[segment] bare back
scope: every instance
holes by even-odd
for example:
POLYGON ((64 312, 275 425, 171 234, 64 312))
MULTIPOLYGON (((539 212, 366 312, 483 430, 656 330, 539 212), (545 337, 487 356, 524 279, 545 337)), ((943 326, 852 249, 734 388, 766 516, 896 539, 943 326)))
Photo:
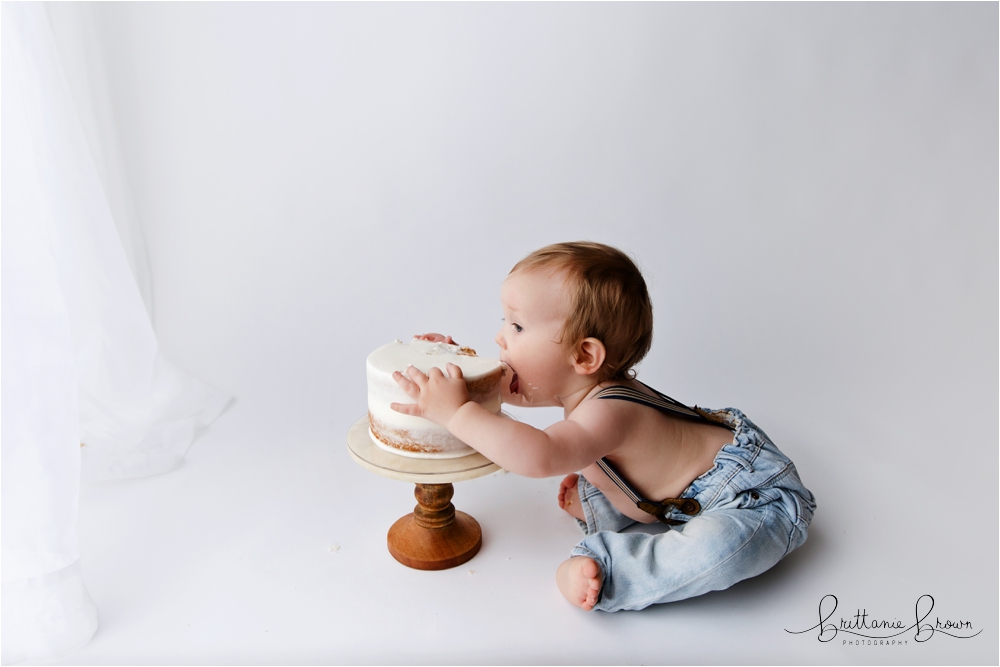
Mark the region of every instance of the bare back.
MULTIPOLYGON (((579 407, 600 412, 601 421, 610 420, 619 434, 618 446, 605 456, 639 494, 653 501, 679 497, 692 481, 712 468, 715 457, 724 445, 732 442, 732 432, 723 426, 701 423, 667 415, 652 407, 624 400, 595 399, 594 395, 603 387, 597 387, 579 407)), ((585 478, 602 492, 623 514, 644 523, 654 522, 656 518, 638 509, 595 463, 581 471, 585 478)), ((630 387, 649 396, 654 395, 638 381, 614 384, 630 387)))

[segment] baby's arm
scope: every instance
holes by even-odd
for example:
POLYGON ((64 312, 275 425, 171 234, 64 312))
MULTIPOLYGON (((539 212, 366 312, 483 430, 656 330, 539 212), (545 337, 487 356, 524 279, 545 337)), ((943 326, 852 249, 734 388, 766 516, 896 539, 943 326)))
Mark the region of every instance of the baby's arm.
POLYGON ((571 417, 542 430, 523 423, 494 415, 477 403, 470 401, 460 407, 445 426, 452 434, 507 470, 529 477, 546 477, 579 471, 617 448, 620 442, 613 434, 602 435, 589 430, 585 424, 576 419, 576 410, 571 417))
POLYGON ((577 407, 569 418, 542 430, 520 422, 495 415, 469 399, 461 368, 448 363, 447 376, 435 367, 426 374, 411 366, 405 375, 397 372, 394 377, 407 394, 416 400, 415 404, 391 404, 392 409, 405 414, 424 417, 446 428, 455 436, 507 470, 529 477, 545 477, 580 470, 618 447, 625 425, 614 424, 602 402, 590 401, 577 407))

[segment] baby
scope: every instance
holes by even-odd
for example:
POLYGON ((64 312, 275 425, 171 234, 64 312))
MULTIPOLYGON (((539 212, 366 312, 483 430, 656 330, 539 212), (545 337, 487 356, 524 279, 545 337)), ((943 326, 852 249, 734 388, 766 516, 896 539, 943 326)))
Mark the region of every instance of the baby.
MULTIPOLYGON (((424 374, 412 366, 393 376, 415 403, 391 405, 397 411, 430 419, 508 471, 535 478, 564 474, 558 496, 559 506, 577 519, 586 536, 557 570, 557 585, 568 601, 587 610, 641 609, 651 604, 675 601, 726 588, 765 571, 805 541, 816 501, 799 479, 794 464, 740 410, 688 408, 636 380, 633 368, 648 353, 652 338, 652 310, 644 279, 634 263, 621 251, 600 243, 559 243, 537 250, 514 266, 500 289, 504 323, 496 337, 501 359, 514 372, 503 392, 504 403, 525 406, 558 406, 564 409, 564 419, 543 430, 495 415, 470 400, 459 368, 453 365, 424 374), (618 532, 636 522, 651 523, 658 520, 672 527, 660 534, 618 532)), ((453 342, 437 333, 422 338, 453 342)))

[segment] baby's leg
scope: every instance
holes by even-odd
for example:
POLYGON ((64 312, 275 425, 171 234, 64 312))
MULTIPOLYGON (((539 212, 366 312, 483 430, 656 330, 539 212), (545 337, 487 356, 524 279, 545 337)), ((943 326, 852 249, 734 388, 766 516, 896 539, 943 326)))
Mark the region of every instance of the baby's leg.
POLYGON ((586 536, 573 551, 573 555, 592 558, 603 574, 602 590, 595 608, 608 611, 624 609, 641 609, 652 604, 682 600, 712 591, 725 589, 742 580, 764 572, 775 564, 794 546, 800 542, 798 528, 785 513, 770 504, 754 509, 730 509, 709 511, 692 519, 680 530, 670 530, 662 534, 600 532, 586 536))
POLYGON ((579 474, 569 474, 561 481, 558 497, 558 503, 561 508, 579 521, 586 521, 580 501, 578 489, 579 474))
MULTIPOLYGON (((567 494, 574 504, 579 503, 580 516, 572 515, 577 518, 584 533, 591 534, 601 531, 619 531, 635 523, 635 520, 621 513, 601 491, 587 481, 586 477, 573 475, 569 477, 576 477, 575 483, 577 494, 573 496, 567 494)), ((562 481, 567 484, 569 476, 562 481)))
POLYGON ((562 562, 557 571, 557 585, 564 596, 571 603, 588 611, 592 609, 598 600, 603 578, 600 568, 593 559, 585 557, 574 557, 562 562))

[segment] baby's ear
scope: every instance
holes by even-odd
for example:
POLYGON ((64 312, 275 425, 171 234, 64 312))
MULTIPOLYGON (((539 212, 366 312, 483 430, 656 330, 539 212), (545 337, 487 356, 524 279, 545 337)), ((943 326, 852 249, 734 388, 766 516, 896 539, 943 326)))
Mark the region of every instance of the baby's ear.
POLYGON ((579 342, 576 347, 573 363, 576 372, 581 375, 591 375, 597 372, 603 364, 606 358, 606 349, 603 343, 596 338, 588 337, 579 342))

